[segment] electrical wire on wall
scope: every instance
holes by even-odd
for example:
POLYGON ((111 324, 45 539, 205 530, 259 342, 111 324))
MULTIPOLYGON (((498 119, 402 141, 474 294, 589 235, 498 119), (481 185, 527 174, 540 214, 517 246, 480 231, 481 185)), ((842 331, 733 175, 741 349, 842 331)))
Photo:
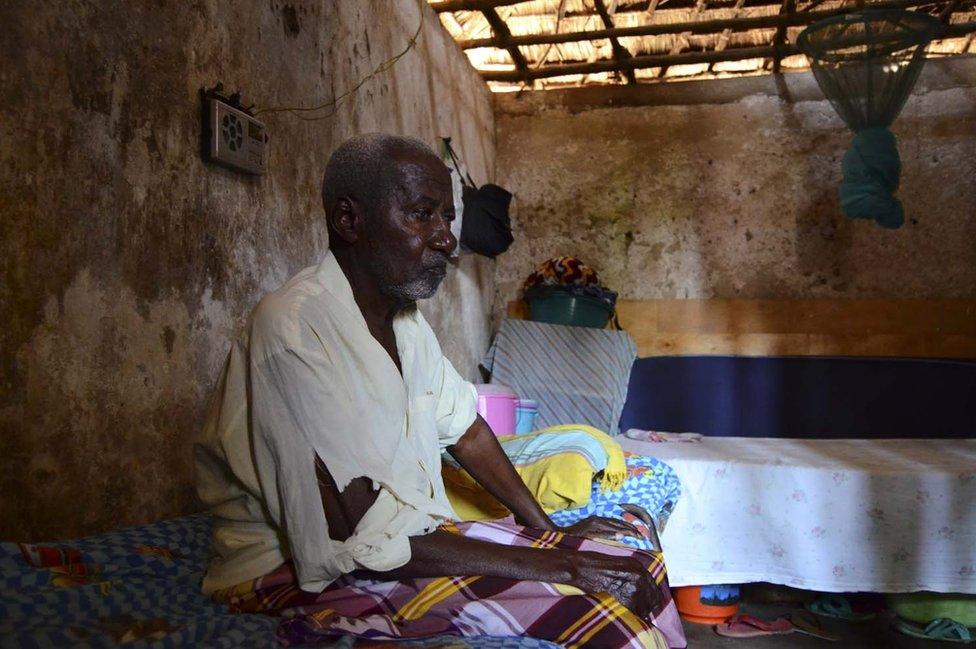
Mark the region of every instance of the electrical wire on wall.
POLYGON ((372 72, 361 79, 354 85, 331 100, 316 106, 307 107, 275 106, 255 111, 254 115, 288 112, 305 121, 317 121, 331 118, 337 113, 339 108, 345 100, 352 96, 364 85, 371 80, 393 68, 397 62, 415 47, 423 29, 425 18, 425 0, 418 0, 418 6, 420 17, 417 28, 405 47, 401 52, 379 64, 372 72), (324 110, 330 110, 326 114, 310 116, 306 113, 316 113, 324 110))

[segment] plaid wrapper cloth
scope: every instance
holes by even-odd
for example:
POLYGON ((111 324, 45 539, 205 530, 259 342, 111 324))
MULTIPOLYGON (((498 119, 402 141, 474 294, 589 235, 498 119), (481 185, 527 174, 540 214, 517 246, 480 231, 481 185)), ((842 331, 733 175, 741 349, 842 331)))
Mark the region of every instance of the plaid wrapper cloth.
POLYGON ((661 602, 648 620, 640 619, 608 594, 590 595, 570 586, 491 577, 463 576, 381 582, 344 576, 318 594, 300 591, 291 563, 287 563, 269 575, 214 593, 214 599, 228 603, 233 612, 278 614, 284 617, 278 628, 278 638, 286 647, 317 642, 332 636, 350 635, 365 640, 404 640, 446 635, 471 636, 525 636, 549 641, 568 648, 583 647, 597 649, 686 647, 683 631, 668 585, 662 555, 607 541, 598 541, 526 528, 505 521, 453 523, 440 528, 467 537, 512 546, 597 552, 617 556, 631 556, 640 561, 654 578, 661 593, 661 602))

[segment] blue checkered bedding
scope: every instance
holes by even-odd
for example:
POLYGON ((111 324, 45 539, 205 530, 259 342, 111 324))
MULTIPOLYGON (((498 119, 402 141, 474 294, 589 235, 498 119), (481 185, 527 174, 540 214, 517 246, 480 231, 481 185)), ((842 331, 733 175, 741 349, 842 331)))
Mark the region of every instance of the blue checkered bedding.
MULTIPOLYGON (((591 502, 587 505, 580 508, 555 512, 550 517, 558 526, 570 525, 590 516, 601 516, 624 519, 624 511, 618 505, 623 504, 632 504, 642 506, 655 521, 658 531, 662 530, 681 493, 680 481, 671 467, 658 459, 639 456, 627 456, 626 461, 628 476, 623 486, 619 490, 601 493, 597 481, 593 484, 591 502)), ((640 549, 649 550, 653 549, 651 542, 645 539, 623 537, 622 542, 640 549)))
MULTIPOLYGON (((232 614, 200 593, 200 583, 211 554, 211 519, 202 513, 73 541, 22 547, 15 543, 0 543, 0 647, 149 647, 253 648, 276 646, 276 619, 258 615, 232 614), (48 553, 70 548, 75 551, 69 571, 33 567, 24 555, 43 547, 48 553)), ((587 507, 553 514, 556 523, 566 525, 592 514, 621 517, 622 511, 615 504, 623 502, 641 505, 659 519, 670 509, 681 491, 676 478, 668 466, 649 458, 628 458, 629 477, 621 490, 602 495, 595 486, 593 500, 587 507)), ((439 638, 397 644, 415 647, 469 647, 479 649, 533 649, 557 646, 551 643, 528 638, 483 638, 439 638)), ((628 539, 636 547, 647 548, 644 541, 628 539)))
POLYGON ((29 566, 18 544, 0 543, 0 644, 13 647, 59 647, 72 646, 113 647, 142 637, 134 646, 240 648, 276 646, 275 620, 263 616, 233 615, 201 593, 200 583, 211 552, 211 521, 208 515, 194 515, 143 526, 124 529, 97 536, 45 546, 69 547, 80 551, 82 562, 68 577, 60 571, 29 566), (137 548, 166 548, 171 556, 150 552, 139 552, 137 548))

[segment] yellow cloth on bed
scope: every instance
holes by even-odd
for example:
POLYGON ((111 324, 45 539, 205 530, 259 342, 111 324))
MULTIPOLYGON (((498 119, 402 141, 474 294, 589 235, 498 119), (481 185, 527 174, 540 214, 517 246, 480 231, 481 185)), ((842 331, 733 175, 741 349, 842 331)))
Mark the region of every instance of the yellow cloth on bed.
MULTIPOLYGON (((626 468, 623 451, 618 443, 605 433, 593 427, 582 425, 561 425, 523 435, 499 437, 499 442, 528 488, 547 513, 564 509, 581 507, 589 503, 594 475, 601 472, 600 487, 603 492, 619 489, 626 479, 626 468)), ((464 470, 452 462, 445 461, 441 470, 448 498, 458 516, 463 520, 487 520, 505 517, 511 512, 487 492, 464 470)))

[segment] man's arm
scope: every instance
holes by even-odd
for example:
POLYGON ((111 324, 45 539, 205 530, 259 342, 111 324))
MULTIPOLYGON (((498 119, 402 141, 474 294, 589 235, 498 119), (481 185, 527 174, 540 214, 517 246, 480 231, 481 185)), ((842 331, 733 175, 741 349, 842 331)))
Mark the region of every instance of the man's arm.
POLYGON ((341 493, 321 458, 315 457, 315 470, 330 536, 333 540, 344 542, 353 534, 358 523, 374 503, 380 492, 372 487, 372 481, 364 477, 354 478, 341 493))
POLYGON ((412 578, 475 575, 572 585, 587 593, 608 593, 641 618, 647 617, 658 604, 660 595, 654 580, 638 561, 631 557, 620 557, 588 552, 508 546, 465 537, 439 530, 429 534, 410 538, 411 560, 402 567, 383 573, 364 571, 355 574, 375 579, 390 580, 412 578))
POLYGON ((460 439, 453 445, 447 447, 447 452, 487 491, 510 510, 518 523, 530 527, 547 530, 558 529, 541 507, 518 474, 488 425, 481 416, 477 415, 474 422, 460 439))
POLYGON ((471 476, 487 491, 509 509, 520 524, 538 529, 557 530, 582 536, 613 537, 618 534, 641 537, 639 531, 627 522, 601 517, 592 517, 566 528, 560 528, 555 525, 541 507, 518 474, 487 423, 479 414, 472 425, 456 443, 446 449, 471 476))
MULTIPOLYGON (((475 575, 568 584, 588 593, 607 592, 640 617, 646 617, 656 605, 659 594, 653 579, 638 561, 630 557, 617 557, 588 552, 572 552, 564 550, 514 547, 468 538, 439 530, 426 535, 410 537, 411 559, 407 564, 393 570, 380 572, 362 569, 355 572, 356 576, 380 580, 391 580, 462 575, 475 575)), ((367 478, 356 478, 340 493, 323 463, 316 458, 316 472, 330 536, 337 541, 346 541, 378 495, 367 478)))

